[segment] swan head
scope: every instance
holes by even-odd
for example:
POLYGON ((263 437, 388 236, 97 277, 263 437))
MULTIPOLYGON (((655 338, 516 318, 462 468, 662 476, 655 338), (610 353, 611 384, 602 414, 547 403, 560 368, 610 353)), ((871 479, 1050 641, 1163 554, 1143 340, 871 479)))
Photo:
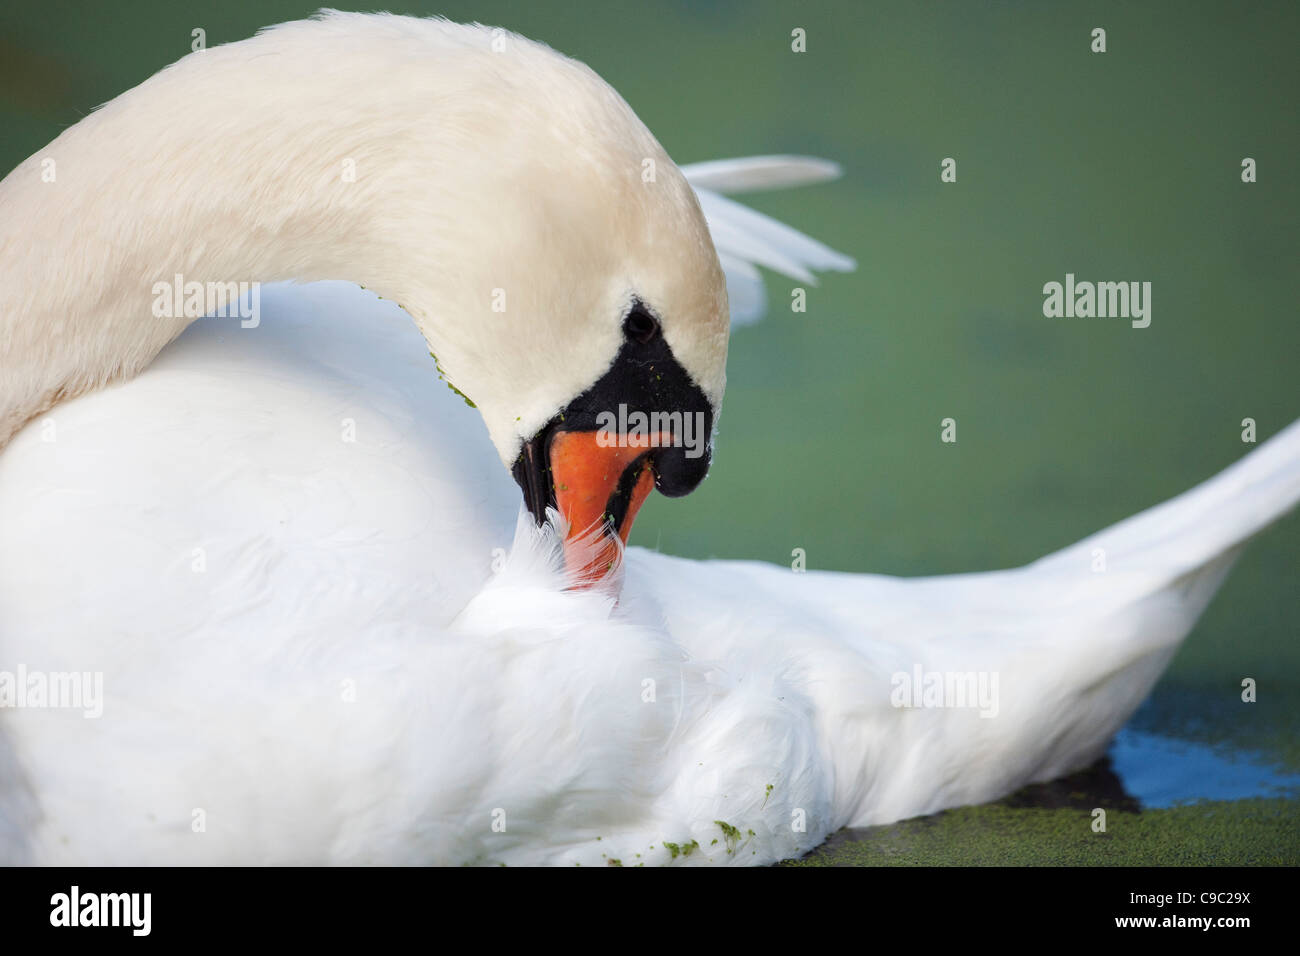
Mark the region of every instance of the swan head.
POLYGON ((632 294, 615 314, 621 336, 609 364, 599 377, 523 441, 511 468, 529 510, 540 524, 550 508, 560 513, 566 526, 566 559, 579 580, 598 580, 617 563, 620 544, 625 544, 639 508, 653 488, 671 497, 685 495, 697 487, 707 474, 712 454, 712 434, 718 406, 676 354, 665 330, 665 320, 638 294, 632 294))
POLYGON ((520 487, 525 504, 540 525, 554 508, 567 525, 566 554, 571 571, 595 581, 616 563, 640 507, 652 490, 674 497, 687 494, 702 482, 711 462, 713 429, 724 389, 728 322, 725 282, 692 190, 666 156, 655 156, 659 183, 641 183, 639 160, 619 174, 567 184, 549 198, 545 218, 517 254, 535 271, 516 315, 505 286, 505 311, 496 314, 505 355, 492 377, 466 393, 481 411, 498 450, 520 487), (592 531, 603 530, 603 546, 591 549, 592 531))
POLYGON ((475 115, 462 117, 456 152, 437 172, 438 222, 452 224, 455 243, 439 242, 426 256, 425 282, 399 299, 415 317, 449 383, 479 410, 502 462, 519 483, 524 502, 540 525, 551 508, 563 515, 574 550, 565 557, 597 579, 616 562, 640 505, 652 490, 677 497, 697 488, 709 468, 714 424, 724 390, 729 318, 724 276, 695 192, 664 150, 618 94, 586 66, 511 34, 512 50, 498 60, 478 58, 460 80, 474 86, 475 115), (577 545, 594 528, 603 528, 607 546, 594 552, 577 545))

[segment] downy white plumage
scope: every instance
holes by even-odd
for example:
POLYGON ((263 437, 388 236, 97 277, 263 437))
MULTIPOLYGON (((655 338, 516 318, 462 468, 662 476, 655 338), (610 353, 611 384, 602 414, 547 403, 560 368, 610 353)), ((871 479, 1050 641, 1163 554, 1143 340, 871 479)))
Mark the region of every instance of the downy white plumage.
POLYGON ((617 317, 630 288, 654 300, 675 353, 716 406, 727 340, 720 259, 737 317, 761 311, 760 264, 795 276, 852 266, 840 255, 717 194, 824 177, 831 167, 791 157, 700 165, 681 175, 618 97, 583 67, 511 35, 503 58, 487 29, 397 17, 330 14, 186 59, 79 123, 0 184, 0 421, 16 434, 0 455, 0 670, 103 673, 103 716, 31 707, 0 710, 0 861, 52 863, 767 863, 808 850, 841 825, 869 825, 992 797, 1091 763, 1148 692, 1247 539, 1300 499, 1300 425, 1189 493, 1020 570, 913 580, 689 560, 628 548, 621 588, 570 589, 559 533, 533 525, 506 470, 524 439, 600 375, 617 347, 617 317), (220 319, 190 323, 151 316, 149 289, 178 271, 194 277, 356 280, 406 308, 342 281, 267 287, 256 330, 220 319), (893 707, 892 675, 913 670, 998 673, 998 711, 893 707), (237 103, 226 129, 189 116, 198 101, 237 103), (44 155, 57 158, 62 193, 42 196, 35 171, 44 155), (489 427, 439 380, 421 332, 489 427), (356 194, 333 187, 342 156, 357 159, 356 194), (493 288, 520 292, 506 316, 489 313, 493 288), (644 190, 641 158, 657 159, 658 189, 644 190), (1092 548, 1106 548, 1108 573, 1091 574, 1092 548))

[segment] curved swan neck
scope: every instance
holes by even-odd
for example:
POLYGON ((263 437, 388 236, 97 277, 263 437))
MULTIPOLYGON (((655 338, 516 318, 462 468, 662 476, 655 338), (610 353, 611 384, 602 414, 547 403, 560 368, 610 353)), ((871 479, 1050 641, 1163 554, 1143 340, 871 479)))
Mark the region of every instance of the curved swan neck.
MULTIPOLYGON (((349 39, 323 22, 292 25, 312 28, 310 42, 302 42, 302 30, 275 29, 253 39, 192 54, 90 115, 15 169, 0 186, 0 446, 26 421, 62 400, 139 371, 196 317, 165 290, 196 281, 222 305, 229 292, 276 280, 352 279, 400 303, 419 288, 423 257, 413 255, 411 222, 436 208, 438 191, 427 166, 438 159, 430 144, 430 101, 438 78, 425 67, 380 85, 359 82, 376 58, 333 49, 349 39), (392 160, 405 152, 413 159, 407 165, 392 160)), ((252 327, 245 300, 241 325, 252 327)))
POLYGON ((400 305, 414 318, 451 382, 476 402, 503 463, 512 463, 521 443, 606 371, 623 338, 619 317, 634 293, 675 320, 667 329, 676 356, 714 399, 721 396, 727 324, 725 289, 707 225, 689 184, 623 99, 584 65, 511 33, 439 20, 337 13, 272 28, 248 40, 191 54, 89 115, 0 181, 0 447, 24 423, 63 400, 139 372, 198 315, 189 289, 200 285, 205 314, 256 282, 351 279, 400 305))

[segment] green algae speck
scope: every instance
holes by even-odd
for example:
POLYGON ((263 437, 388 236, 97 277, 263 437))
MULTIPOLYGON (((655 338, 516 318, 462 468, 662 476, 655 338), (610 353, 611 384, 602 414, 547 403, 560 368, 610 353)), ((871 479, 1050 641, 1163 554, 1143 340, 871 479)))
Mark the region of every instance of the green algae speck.
POLYGON ((727 853, 733 853, 741 837, 741 833, 739 829, 723 821, 715 820, 715 824, 722 830, 727 847, 727 853))

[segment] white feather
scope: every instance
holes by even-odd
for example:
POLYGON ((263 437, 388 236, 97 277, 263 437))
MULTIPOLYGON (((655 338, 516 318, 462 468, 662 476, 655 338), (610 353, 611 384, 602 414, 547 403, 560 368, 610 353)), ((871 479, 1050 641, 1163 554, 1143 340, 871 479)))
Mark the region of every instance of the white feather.
POLYGON ((518 520, 518 496, 473 413, 435 378, 406 315, 350 285, 269 288, 259 330, 200 321, 135 380, 59 406, 53 443, 35 422, 0 457, 0 661, 38 669, 103 671, 103 718, 87 721, 79 711, 7 709, 0 719, 0 858, 7 862, 216 863, 766 863, 808 850, 839 826, 875 824, 985 799, 1088 765, 1145 696, 1247 537, 1288 510, 1300 495, 1300 425, 1294 425, 1202 487, 1105 532, 1109 572, 1093 573, 1089 541, 1020 570, 922 579, 807 572, 743 562, 696 562, 629 548, 623 594, 565 591, 555 535, 518 520), (892 707, 892 675, 925 670, 999 673, 999 713, 892 707), (355 443, 341 440, 344 419, 355 422, 355 443), (715 820, 737 829, 732 844, 715 820))
POLYGON ((854 260, 780 222, 697 185, 695 189, 726 277, 733 325, 750 324, 763 316, 766 300, 760 277, 753 266, 762 266, 789 278, 811 285, 817 284, 813 271, 851 271, 857 267, 854 260))
POLYGON ((693 187, 724 194, 796 187, 835 180, 841 176, 841 166, 831 161, 814 157, 773 155, 706 161, 681 166, 681 170, 693 187))

